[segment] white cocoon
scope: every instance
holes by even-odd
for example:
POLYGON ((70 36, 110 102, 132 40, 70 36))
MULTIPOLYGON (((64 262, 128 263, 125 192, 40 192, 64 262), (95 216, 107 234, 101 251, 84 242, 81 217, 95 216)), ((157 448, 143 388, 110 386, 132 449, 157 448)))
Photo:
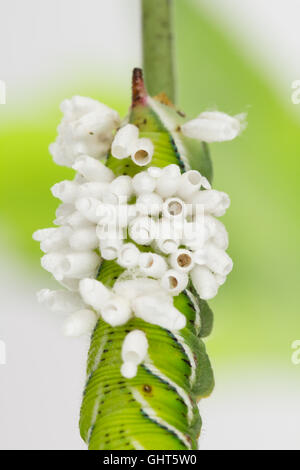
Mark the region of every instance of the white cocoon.
POLYGON ((85 217, 82 213, 76 210, 71 214, 71 215, 67 217, 66 222, 69 225, 74 229, 86 227, 95 227, 92 222, 85 217))
POLYGON ((148 349, 148 342, 146 336, 144 332, 140 330, 134 330, 127 334, 123 342, 121 355, 124 363, 132 363, 137 365, 143 362, 146 357, 148 349))
POLYGON ((184 218, 186 214, 186 209, 185 204, 180 198, 174 197, 170 197, 164 202, 163 207, 163 215, 167 218, 178 219, 183 221, 184 218))
POLYGON ((138 195, 144 194, 151 193, 155 190, 156 185, 156 181, 148 172, 144 171, 139 173, 138 173, 134 176, 132 181, 134 193, 138 195))
POLYGON ((81 139, 86 138, 88 143, 89 140, 97 142, 97 138, 104 140, 110 137, 112 130, 117 126, 119 122, 119 118, 118 114, 114 111, 108 108, 99 108, 101 109, 94 110, 82 116, 79 120, 75 121, 72 127, 75 137, 81 139))
POLYGON ((80 190, 82 186, 82 185, 89 182, 88 181, 82 174, 81 174, 77 172, 74 177, 73 181, 74 181, 80 185, 80 190))
POLYGON ((37 294, 37 298, 38 302, 42 304, 49 309, 54 312, 65 313, 71 313, 76 311, 85 307, 85 305, 79 294, 72 292, 64 290, 60 290, 52 291, 48 289, 41 289, 37 294))
POLYGON ((195 263, 199 265, 205 265, 206 263, 206 255, 205 248, 203 247, 193 252, 193 258, 195 263))
POLYGON ((164 289, 170 294, 173 295, 177 295, 181 292, 187 287, 188 281, 188 276, 185 272, 180 272, 174 269, 169 269, 163 276, 161 280, 161 284, 164 289))
POLYGON ((155 235, 156 224, 154 220, 149 217, 145 216, 139 216, 134 219, 130 222, 129 229, 129 234, 132 240, 138 244, 145 245, 150 245, 155 235))
POLYGON ((97 211, 98 226, 104 225, 108 225, 115 224, 116 226, 119 207, 119 206, 112 204, 104 203, 98 204, 97 211))
POLYGON ((70 246, 73 249, 77 251, 93 250, 97 248, 99 243, 98 237, 96 235, 96 231, 94 226, 89 227, 85 227, 78 229, 74 231, 69 240, 70 246))
POLYGON ((178 189, 180 180, 180 172, 179 170, 179 175, 175 176, 172 174, 173 170, 172 171, 166 167, 162 172, 161 176, 157 179, 156 188, 156 192, 163 198, 167 198, 175 195, 178 189))
POLYGON ((136 203, 136 207, 139 214, 144 215, 157 216, 161 213, 163 204, 163 201, 161 197, 157 194, 153 193, 148 193, 150 194, 142 194, 137 198, 136 203))
POLYGON ((205 213, 211 214, 217 217, 223 216, 230 205, 230 198, 226 193, 215 190, 202 190, 195 194, 191 201, 193 205, 202 205, 205 213))
POLYGON ((144 166, 148 165, 151 161, 154 153, 154 146, 150 139, 146 138, 142 138, 137 140, 137 141, 134 145, 131 151, 131 156, 132 160, 136 165, 140 166, 144 166))
POLYGON ((66 321, 63 327, 63 331, 65 336, 77 337, 83 335, 91 333, 95 326, 97 322, 97 316, 92 310, 84 309, 76 312, 71 315, 66 321))
POLYGON ((228 247, 229 242, 228 237, 228 233, 223 223, 217 219, 212 216, 208 215, 204 215, 204 223, 207 233, 207 239, 211 239, 214 244, 220 248, 224 250, 226 250, 228 247))
POLYGON ((78 278, 87 277, 94 273, 98 267, 100 263, 100 258, 95 252, 91 251, 83 251, 79 252, 75 252, 64 255, 62 260, 61 260, 59 269, 63 276, 63 277, 78 278))
POLYGON ((149 252, 150 253, 142 253, 139 258, 139 266, 141 271, 144 275, 158 279, 162 277, 167 270, 168 267, 165 258, 157 254, 149 252))
POLYGON ((163 217, 157 226, 157 230, 155 238, 155 244, 158 249, 164 254, 168 254, 172 253, 176 251, 179 245, 182 234, 183 225, 180 220, 179 223, 176 218, 174 219, 170 219, 163 217))
POLYGON ((162 169, 162 174, 167 175, 170 177, 177 178, 175 177, 180 177, 181 174, 179 166, 175 164, 172 164, 168 165, 162 169))
POLYGON ((48 148, 49 152, 52 156, 54 163, 61 166, 66 166, 71 167, 72 163, 73 163, 73 159, 68 158, 68 156, 66 153, 66 147, 62 140, 63 139, 59 136, 58 135, 56 142, 51 143, 48 148))
POLYGON ((91 181, 106 182, 111 182, 114 178, 114 173, 107 167, 102 163, 94 158, 87 155, 81 156, 77 158, 72 168, 76 170, 81 174, 91 181))
POLYGON ((194 170, 189 170, 181 175, 180 178, 179 184, 178 186, 177 195, 184 200, 187 200, 200 189, 202 182, 202 177, 200 173, 198 171, 194 170))
POLYGON ((59 199, 64 203, 69 203, 67 204, 74 203, 74 202, 78 196, 80 186, 79 185, 79 184, 73 181, 66 180, 55 184, 51 189, 53 196, 59 199))
POLYGON ((98 210, 99 206, 101 206, 102 203, 98 200, 94 198, 90 197, 88 198, 81 198, 77 199, 75 205, 77 210, 89 221, 93 223, 97 223, 99 218, 98 214, 98 210))
POLYGON ((72 129, 73 133, 76 138, 83 138, 89 136, 87 135, 92 135, 101 133, 106 127, 105 122, 105 115, 100 112, 94 111, 89 113, 88 113, 83 116, 78 120, 73 123, 72 129))
POLYGON ((127 203, 128 199, 123 197, 120 197, 108 190, 104 195, 103 194, 102 200, 104 203, 114 205, 123 204, 127 203))
POLYGON ((175 239, 170 238, 166 238, 164 239, 160 239, 156 240, 156 246, 161 252, 165 254, 169 254, 173 253, 177 250, 179 245, 179 241, 175 239))
POLYGON ((65 277, 66 278, 59 279, 58 282, 64 287, 70 291, 75 292, 77 292, 79 289, 79 279, 73 279, 65 277))
POLYGON ((116 238, 105 239, 101 239, 100 242, 100 251, 102 258, 106 259, 107 260, 112 260, 117 258, 119 254, 119 252, 123 244, 122 240, 116 237, 116 238))
POLYGON ((128 301, 132 301, 137 297, 151 293, 161 289, 159 282, 153 279, 146 278, 142 278, 142 279, 118 281, 114 284, 113 291, 119 296, 128 299, 128 301))
POLYGON ((80 185, 80 189, 79 191, 80 197, 92 197, 97 199, 101 199, 106 192, 108 191, 109 187, 109 183, 107 182, 98 182, 92 181, 94 182, 87 182, 80 185))
POLYGON ((112 144, 111 152, 114 157, 118 159, 122 159, 126 158, 130 156, 133 145, 135 145, 138 139, 139 135, 139 129, 135 125, 131 124, 127 124, 119 130, 116 134, 112 144))
POLYGON ((41 241, 45 240, 50 236, 56 232, 57 228, 53 228, 40 229, 34 232, 32 236, 33 240, 41 242, 41 241))
POLYGON ((149 323, 157 325, 170 330, 180 330, 186 325, 186 318, 173 306, 172 299, 169 295, 160 292, 158 293, 153 292, 152 294, 138 297, 133 300, 133 307, 136 317, 140 318, 149 323))
POLYGON ((121 175, 113 180, 109 187, 109 192, 116 196, 119 200, 120 198, 123 203, 128 201, 132 195, 133 194, 133 190, 132 181, 131 177, 126 175, 121 175))
POLYGON ((238 136, 241 131, 241 125, 240 120, 221 112, 205 112, 196 117, 198 118, 189 121, 180 127, 185 136, 201 140, 209 143, 216 142, 220 142, 232 140, 238 136))
POLYGON ((47 271, 53 274, 56 279, 58 280, 62 280, 64 276, 62 272, 61 265, 64 259, 64 254, 59 252, 54 252, 44 255, 41 259, 41 266, 47 271))
POLYGON ((98 101, 91 98, 75 95, 71 99, 67 99, 62 102, 60 106, 61 111, 64 113, 64 117, 67 121, 78 120, 83 116, 89 113, 96 112, 102 115, 109 124, 111 120, 116 124, 118 124, 120 119, 118 113, 104 104, 98 101))
POLYGON ((131 310, 129 301, 125 298, 114 295, 108 301, 101 309, 101 314, 104 321, 112 326, 117 326, 125 324, 131 317, 131 310))
POLYGON ((86 304, 92 306, 98 313, 112 296, 111 291, 101 282, 94 279, 87 278, 80 281, 79 286, 79 291, 82 298, 86 304))
POLYGON ((209 269, 214 273, 219 274, 223 276, 227 276, 231 271, 233 266, 233 262, 227 253, 223 250, 211 243, 209 243, 205 246, 206 260, 206 264, 209 269))
POLYGON ((67 248, 69 243, 69 238, 72 233, 72 231, 70 227, 64 226, 58 228, 54 231, 50 233, 48 237, 42 241, 41 242, 40 247, 43 252, 47 253, 53 251, 58 251, 67 248))
POLYGON ((162 239, 171 238, 175 240, 179 240, 181 237, 183 233, 183 225, 182 220, 174 218, 161 217, 158 228, 158 232, 159 236, 158 238, 162 239))
POLYGON ((74 211, 74 209, 75 209, 73 204, 63 203, 56 209, 56 219, 54 223, 58 224, 56 225, 61 225, 65 223, 66 223, 67 217, 71 215, 74 211))
POLYGON ((207 178, 203 176, 202 175, 201 182, 201 186, 205 189, 211 189, 211 185, 207 178))
POLYGON ((116 205, 107 203, 103 203, 98 209, 97 213, 99 217, 98 223, 97 232, 99 239, 104 238, 103 235, 105 231, 110 230, 111 234, 120 232, 120 228, 127 227, 128 223, 135 218, 137 214, 135 205, 116 205))
POLYGON ((214 276, 216 280, 216 281, 218 284, 220 286, 224 284, 226 280, 226 276, 225 275, 215 274, 214 276))
POLYGON ((204 223, 204 219, 200 218, 201 219, 190 222, 185 221, 183 229, 183 234, 182 241, 185 246, 189 249, 193 251, 197 250, 202 248, 204 243, 206 239, 205 237, 206 233, 204 223))
POLYGON ((211 271, 205 266, 195 266, 191 272, 191 278, 194 285, 201 299, 207 300, 212 299, 216 295, 218 291, 219 285, 211 271))
POLYGON ((121 373, 125 378, 130 379, 136 376, 137 372, 137 365, 133 363, 129 362, 125 363, 123 363, 121 367, 121 373))
POLYGON ((147 169, 149 175, 154 178, 156 179, 160 177, 162 173, 162 168, 153 166, 152 166, 147 169))
POLYGON ((170 264, 175 270, 180 271, 186 273, 190 271, 194 266, 193 254, 191 251, 184 249, 180 249, 173 253, 169 256, 170 264))
POLYGON ((118 260, 117 261, 119 265, 125 268, 132 268, 137 266, 138 265, 140 253, 138 248, 132 243, 127 243, 122 246, 122 247, 119 252, 118 260))

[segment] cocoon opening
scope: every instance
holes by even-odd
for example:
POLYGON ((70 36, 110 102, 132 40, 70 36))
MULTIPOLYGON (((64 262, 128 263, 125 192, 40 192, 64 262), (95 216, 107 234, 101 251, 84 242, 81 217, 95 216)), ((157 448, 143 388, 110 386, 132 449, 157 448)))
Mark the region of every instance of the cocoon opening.
POLYGON ((100 252, 102 257, 107 260, 112 260, 117 258, 119 254, 119 252, 123 244, 122 240, 116 237, 117 238, 105 239, 101 239, 100 242, 100 252))
POLYGON ((144 166, 148 165, 151 161, 154 153, 154 148, 153 144, 150 139, 144 138, 140 138, 142 139, 138 139, 137 143, 134 145, 131 156, 132 160, 136 165, 140 166, 144 166))
POLYGON ((200 173, 198 171, 194 170, 189 170, 181 175, 178 188, 177 195, 184 200, 188 199, 195 193, 200 189, 202 182, 202 177, 200 173))
POLYGON ((172 269, 167 271, 164 275, 161 280, 161 284, 164 289, 169 293, 172 295, 177 295, 181 292, 187 287, 188 281, 188 277, 186 273, 177 271, 174 269, 172 269))
POLYGON ((155 222, 149 217, 145 216, 141 216, 136 218, 130 223, 129 228, 129 234, 132 240, 134 240, 137 244, 146 245, 150 245, 155 235, 155 230, 156 226, 155 222))
POLYGON ((193 256, 192 252, 188 250, 184 249, 180 249, 175 252, 169 256, 171 266, 176 270, 187 273, 188 272, 192 269, 194 265, 193 256))
POLYGON ((132 243, 128 243, 123 245, 119 252, 118 260, 118 264, 123 267, 126 268, 132 268, 137 266, 138 265, 140 253, 138 248, 132 243))
POLYGON ((174 198, 169 198, 164 202, 163 207, 163 215, 168 218, 181 219, 182 219, 182 221, 186 214, 186 209, 185 204, 180 198, 172 197, 174 198))
POLYGON ((141 253, 139 260, 139 266, 141 271, 144 275, 158 279, 162 277, 167 270, 167 264, 165 259, 161 256, 157 254, 153 253, 141 253))
POLYGON ((127 334, 124 340, 122 347, 122 359, 124 363, 129 362, 137 365, 141 363, 145 358, 147 354, 148 346, 148 342, 146 336, 144 332, 139 330, 134 330, 127 334))

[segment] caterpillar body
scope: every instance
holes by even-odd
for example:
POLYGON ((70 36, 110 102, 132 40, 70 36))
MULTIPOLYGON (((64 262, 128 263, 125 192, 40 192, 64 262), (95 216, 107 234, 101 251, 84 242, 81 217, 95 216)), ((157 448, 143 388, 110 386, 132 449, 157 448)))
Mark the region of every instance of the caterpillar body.
MULTIPOLYGON (((100 319, 92 335, 87 372, 88 377, 81 410, 80 428, 82 437, 92 450, 171 449, 197 449, 197 440, 200 434, 201 424, 197 401, 211 393, 214 385, 213 374, 202 337, 210 333, 212 326, 212 313, 206 302, 201 300, 191 285, 187 291, 174 298, 174 304, 185 316, 187 320, 186 327, 176 334, 158 326, 149 324, 139 319, 133 319, 124 326, 112 327, 100 319), (121 355, 121 347, 125 337, 129 332, 136 329, 144 331, 149 342, 148 357, 139 367, 136 377, 126 380, 120 373, 121 355)), ((141 137, 150 138, 155 149, 151 165, 162 167, 172 164, 178 164, 182 172, 191 168, 198 170, 211 180, 212 174, 211 165, 206 144, 176 135, 177 146, 174 137, 183 119, 174 108, 157 100, 148 98, 145 92, 141 75, 139 70, 135 70, 133 80, 133 104, 128 121, 139 128, 141 137), (178 143, 184 150, 185 159, 181 158, 178 143), (173 131, 167 128, 171 124, 173 131)), ((113 261, 104 261, 99 270, 97 278, 110 288, 122 273, 122 268, 113 261)), ((125 175, 134 176, 139 169, 130 159, 116 160, 110 153, 106 164, 117 175, 125 175)))

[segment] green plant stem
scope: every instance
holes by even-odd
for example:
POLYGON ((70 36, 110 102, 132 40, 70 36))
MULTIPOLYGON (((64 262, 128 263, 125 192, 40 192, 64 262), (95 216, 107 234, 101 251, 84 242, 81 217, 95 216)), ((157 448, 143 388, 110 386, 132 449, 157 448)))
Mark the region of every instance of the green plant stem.
POLYGON ((172 27, 173 23, 172 18, 172 12, 173 0, 142 0, 142 27, 143 49, 143 67, 145 76, 146 86, 150 95, 154 96, 162 92, 166 93, 170 100, 175 101, 175 83, 173 37, 172 27))

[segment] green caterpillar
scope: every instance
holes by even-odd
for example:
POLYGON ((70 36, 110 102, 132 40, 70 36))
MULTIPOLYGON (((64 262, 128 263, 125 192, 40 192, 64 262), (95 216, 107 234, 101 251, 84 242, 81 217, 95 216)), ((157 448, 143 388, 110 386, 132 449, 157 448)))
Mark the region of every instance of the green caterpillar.
MULTIPOLYGON (((99 319, 91 338, 91 344, 88 357, 87 380, 84 392, 80 418, 80 434, 90 450, 195 450, 201 429, 201 420, 197 404, 200 399, 207 396, 212 392, 214 385, 213 373, 203 340, 211 332, 213 323, 213 314, 206 302, 200 299, 191 282, 188 288, 174 299, 174 305, 186 318, 186 327, 175 333, 137 318, 133 318, 123 326, 113 327, 99 319), (138 374, 133 379, 125 379, 120 373, 122 344, 126 335, 137 328, 146 334, 149 345, 147 358, 138 368, 138 374)), ((162 167, 176 163, 183 172, 189 169, 198 170, 211 181, 212 177, 212 166, 207 147, 204 143, 183 136, 180 132, 180 125, 184 122, 184 118, 163 95, 152 99, 146 96, 141 70, 135 69, 133 75, 133 94, 132 105, 129 116, 129 121, 140 129, 140 136, 150 138, 155 148, 151 166, 162 167)), ((114 261, 103 261, 98 272, 97 279, 107 286, 111 288, 124 270, 114 261)), ((142 169, 129 159, 117 160, 109 153, 106 164, 117 176, 124 175, 133 176, 142 169)))

